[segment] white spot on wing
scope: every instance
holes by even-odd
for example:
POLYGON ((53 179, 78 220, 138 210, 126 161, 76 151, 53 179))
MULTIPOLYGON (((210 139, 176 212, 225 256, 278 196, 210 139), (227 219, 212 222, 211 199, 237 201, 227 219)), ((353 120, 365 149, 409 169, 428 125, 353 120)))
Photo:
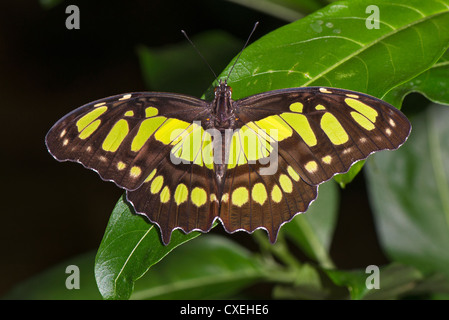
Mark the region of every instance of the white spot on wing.
POLYGON ((389 124, 393 127, 397 126, 396 125, 395 121, 394 120, 390 118, 389 120, 389 124))
POLYGON ((98 107, 106 104, 106 102, 100 102, 102 103, 98 103, 94 105, 94 107, 98 107))
POLYGON ((131 98, 131 94, 127 94, 125 95, 121 98, 118 100, 125 100, 131 98))
POLYGON ((323 93, 331 93, 333 92, 328 90, 325 88, 320 88, 319 91, 323 93))

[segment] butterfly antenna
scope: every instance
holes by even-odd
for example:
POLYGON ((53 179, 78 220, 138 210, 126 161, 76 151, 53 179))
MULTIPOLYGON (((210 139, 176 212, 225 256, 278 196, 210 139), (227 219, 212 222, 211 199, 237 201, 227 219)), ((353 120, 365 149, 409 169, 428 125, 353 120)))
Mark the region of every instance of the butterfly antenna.
POLYGON ((199 50, 195 45, 190 39, 187 34, 184 30, 181 30, 181 31, 185 37, 193 47, 198 54, 208 67, 214 76, 215 78, 214 82, 217 78, 217 76, 216 74, 210 65, 204 57, 199 50))
POLYGON ((246 41, 243 47, 237 57, 229 72, 225 82, 227 83, 228 80, 234 68, 242 53, 247 46, 252 35, 257 27, 259 23, 260 22, 256 22, 246 41))

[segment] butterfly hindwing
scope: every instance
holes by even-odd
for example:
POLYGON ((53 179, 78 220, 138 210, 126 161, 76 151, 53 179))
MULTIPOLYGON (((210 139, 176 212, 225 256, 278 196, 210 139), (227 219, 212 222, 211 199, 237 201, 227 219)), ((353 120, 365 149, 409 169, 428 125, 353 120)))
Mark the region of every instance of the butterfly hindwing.
POLYGON ((317 187, 306 183, 300 176, 282 157, 276 158, 274 166, 275 170, 272 174, 261 174, 261 168, 268 169, 267 165, 263 165, 259 162, 253 163, 247 162, 228 170, 221 205, 220 217, 226 230, 232 232, 239 230, 244 230, 251 232, 259 228, 267 230, 271 242, 275 242, 280 226, 284 223, 289 221, 298 213, 306 211, 309 205, 317 196, 317 187))
POLYGON ((218 214, 218 199, 217 190, 214 177, 214 172, 205 166, 200 166, 193 163, 187 164, 182 163, 174 165, 168 154, 153 170, 142 185, 138 189, 131 191, 127 191, 127 198, 133 205, 136 212, 146 215, 152 222, 157 223, 161 231, 162 240, 165 244, 169 243, 172 231, 179 228, 188 233, 194 230, 200 230, 204 232, 209 230, 218 214))

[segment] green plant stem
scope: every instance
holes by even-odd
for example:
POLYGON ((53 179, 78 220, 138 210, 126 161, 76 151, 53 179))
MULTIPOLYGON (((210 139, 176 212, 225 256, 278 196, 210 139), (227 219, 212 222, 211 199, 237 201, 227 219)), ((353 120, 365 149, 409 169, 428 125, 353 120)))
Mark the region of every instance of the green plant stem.
POLYGON ((289 269, 296 270, 301 268, 301 264, 290 252, 286 244, 284 237, 281 235, 279 235, 277 241, 274 245, 270 243, 265 235, 258 232, 256 232, 253 234, 256 241, 259 245, 260 249, 262 253, 265 257, 268 255, 273 256, 277 258, 289 268, 289 269))
POLYGON ((312 252, 314 257, 321 267, 328 269, 334 269, 335 266, 331 258, 321 242, 318 238, 316 234, 313 230, 309 222, 305 219, 297 219, 296 221, 302 233, 307 240, 312 252))

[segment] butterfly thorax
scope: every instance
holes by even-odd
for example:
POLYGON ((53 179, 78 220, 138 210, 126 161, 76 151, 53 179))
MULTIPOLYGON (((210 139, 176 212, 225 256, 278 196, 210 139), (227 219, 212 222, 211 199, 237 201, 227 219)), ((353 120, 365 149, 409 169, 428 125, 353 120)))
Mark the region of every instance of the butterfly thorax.
POLYGON ((234 102, 231 97, 232 91, 231 87, 226 84, 226 82, 220 81, 219 85, 215 89, 215 95, 214 99, 211 103, 212 107, 211 121, 210 126, 224 133, 225 129, 235 129, 235 117, 234 110, 233 106, 234 102))

